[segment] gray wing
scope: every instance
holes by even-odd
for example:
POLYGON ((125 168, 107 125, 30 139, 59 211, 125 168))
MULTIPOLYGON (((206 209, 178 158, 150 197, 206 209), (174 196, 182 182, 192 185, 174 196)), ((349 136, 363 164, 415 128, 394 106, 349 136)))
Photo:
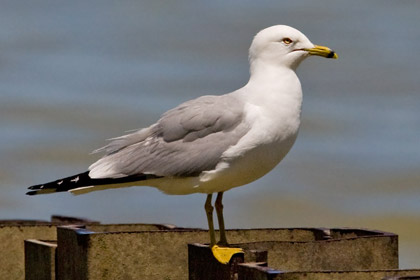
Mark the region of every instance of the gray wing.
POLYGON ((204 96, 184 103, 165 113, 157 123, 148 128, 140 130, 134 133, 117 138, 108 145, 97 151, 105 151, 106 155, 90 167, 90 176, 95 178, 114 177, 121 177, 145 173, 161 176, 194 176, 206 170, 213 170, 220 160, 223 153, 231 146, 237 143, 242 136, 246 134, 248 128, 243 119, 243 102, 230 95, 204 96))

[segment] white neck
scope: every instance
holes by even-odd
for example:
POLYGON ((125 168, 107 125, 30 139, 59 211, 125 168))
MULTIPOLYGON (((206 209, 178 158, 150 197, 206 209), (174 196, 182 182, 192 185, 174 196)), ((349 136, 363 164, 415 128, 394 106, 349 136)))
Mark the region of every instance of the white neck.
POLYGON ((239 93, 246 95, 248 103, 254 104, 260 108, 263 108, 264 114, 270 114, 275 121, 281 119, 285 122, 285 118, 292 121, 298 125, 299 123, 302 100, 302 91, 300 82, 294 70, 286 67, 280 67, 272 65, 264 65, 253 62, 251 65, 251 73, 249 81, 239 93))
POLYGON ((283 95, 298 95, 297 97, 301 99, 301 94, 302 94, 300 82, 296 74, 294 69, 288 67, 267 63, 263 61, 259 60, 251 61, 250 68, 250 79, 245 87, 254 89, 251 91, 259 91, 262 96, 268 91, 283 95))

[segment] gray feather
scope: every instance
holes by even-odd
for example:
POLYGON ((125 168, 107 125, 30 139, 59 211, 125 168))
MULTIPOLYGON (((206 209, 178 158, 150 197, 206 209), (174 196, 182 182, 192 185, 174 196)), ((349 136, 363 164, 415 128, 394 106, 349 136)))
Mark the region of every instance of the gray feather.
POLYGON ((165 113, 157 123, 149 127, 127 135, 116 138, 108 145, 98 151, 105 151, 106 155, 90 167, 92 176, 120 177, 145 173, 160 176, 194 176, 205 170, 213 170, 221 159, 222 153, 237 142, 248 130, 247 124, 241 122, 244 104, 233 96, 224 95, 222 96, 205 96, 184 103, 165 113))

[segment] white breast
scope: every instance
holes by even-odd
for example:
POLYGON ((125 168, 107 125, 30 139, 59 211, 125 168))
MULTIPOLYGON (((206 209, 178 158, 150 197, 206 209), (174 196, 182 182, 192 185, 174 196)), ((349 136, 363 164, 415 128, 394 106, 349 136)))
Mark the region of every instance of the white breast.
POLYGON ((203 172, 200 178, 200 186, 197 187, 196 191, 210 193, 223 191, 249 183, 263 176, 271 170, 284 158, 291 148, 296 139, 300 123, 300 115, 301 99, 293 97, 289 99, 282 99, 282 102, 277 103, 270 103, 270 106, 261 106, 254 104, 248 104, 246 109, 247 115, 247 120, 250 124, 251 129, 238 143, 227 150, 223 155, 223 161, 218 164, 215 170, 203 172))

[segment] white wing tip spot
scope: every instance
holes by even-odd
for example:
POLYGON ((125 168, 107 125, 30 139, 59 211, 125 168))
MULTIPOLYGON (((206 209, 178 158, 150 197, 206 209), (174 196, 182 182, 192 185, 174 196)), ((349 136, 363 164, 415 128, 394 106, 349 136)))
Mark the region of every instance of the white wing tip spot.
POLYGON ((77 177, 69 181, 76 183, 79 181, 79 176, 77 176, 77 177))

